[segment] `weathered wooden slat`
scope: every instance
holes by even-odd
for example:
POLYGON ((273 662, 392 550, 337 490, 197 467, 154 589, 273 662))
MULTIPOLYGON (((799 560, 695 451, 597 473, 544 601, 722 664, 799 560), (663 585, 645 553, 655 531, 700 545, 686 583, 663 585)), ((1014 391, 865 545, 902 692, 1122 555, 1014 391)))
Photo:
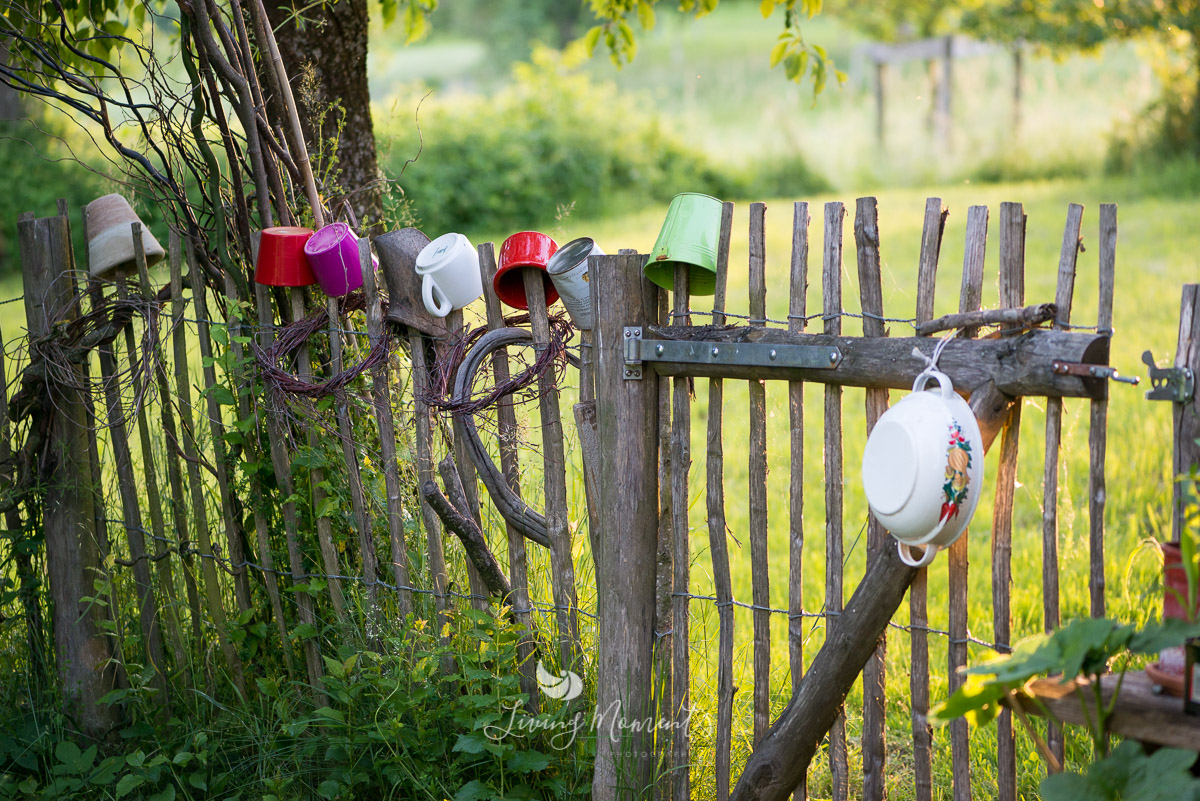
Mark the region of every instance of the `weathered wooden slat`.
MULTIPOLYGON (((261 575, 267 591, 280 641, 280 647, 287 675, 294 678, 296 672, 292 650, 289 646, 288 631, 270 539, 270 524, 267 518, 261 480, 256 473, 250 480, 250 501, 259 551, 258 562, 262 568, 261 575)), ((249 420, 254 414, 251 405, 251 371, 245 359, 245 349, 241 340, 247 330, 240 315, 232 319, 229 330, 229 343, 237 371, 239 418, 249 420)), ((226 297, 240 300, 237 282, 227 272, 224 282, 226 297)), ((259 457, 257 437, 249 437, 244 447, 255 458, 259 457)), ((147 448, 143 452, 147 468, 147 485, 149 485, 149 472, 154 467, 147 448)), ((155 500, 151 499, 151 516, 155 514, 155 500)), ((143 424, 143 415, 139 415, 139 427, 143 424)), ((163 522, 159 511, 159 525, 163 522)))
MULTIPOLYGON (((842 389, 840 385, 826 385, 824 393, 825 502, 826 508, 826 643, 833 641, 840 629, 840 617, 843 607, 843 488, 842 389)), ((825 204, 823 271, 823 296, 824 334, 831 336, 841 336, 843 241, 844 206, 839 202, 829 202, 825 204)), ((840 708, 829 731, 830 768, 832 781, 832 796, 835 801, 843 801, 848 797, 849 783, 844 710, 840 708)))
MULTIPOLYGON (((309 481, 317 538, 325 573, 331 576, 343 575, 339 555, 333 540, 332 521, 328 515, 319 513, 324 509, 327 496, 324 486, 327 476, 325 469, 314 465, 309 471, 309 481)), ((336 617, 345 621, 346 615, 344 593, 341 579, 331 578, 326 582, 336 617)), ((296 350, 297 374, 302 381, 311 382, 313 378, 311 355, 306 342, 296 350)), ((292 321, 299 321, 306 316, 304 293, 301 288, 291 288, 288 293, 292 321)), ((321 445, 321 439, 315 426, 305 426, 307 448, 317 450, 321 445)), ((336 313, 330 313, 330 324, 335 327, 336 313)))
MULTIPOLYGON (((1014 405, 1002 437, 993 511, 992 536, 992 572, 993 628, 995 642, 1006 646, 1011 643, 1011 570, 1013 507, 1018 467, 1021 407, 1019 402, 1014 405)), ((1020 203, 1006 203, 1000 206, 999 249, 999 298, 1001 307, 1015 307, 1024 303, 1024 262, 1026 217, 1020 203)), ((997 719, 997 801, 1016 801, 1016 757, 1010 710, 1005 709, 997 719)))
MULTIPOLYGON (((545 514, 551 547, 552 588, 558 629, 560 664, 566 667, 572 665, 580 653, 577 599, 575 584, 572 539, 568 518, 565 471, 565 458, 558 389, 553 371, 546 371, 538 380, 539 407, 541 422, 545 514)), ((535 349, 548 346, 550 338, 548 311, 546 307, 543 275, 538 271, 526 269, 523 276, 535 349)))
MULTIPOLYGON (((139 620, 147 664, 153 672, 151 684, 158 692, 154 700, 161 708, 168 703, 169 698, 158 604, 154 593, 141 513, 120 389, 115 380, 117 369, 112 343, 99 347, 98 356, 110 441, 112 445, 118 485, 138 600, 139 620)), ((103 291, 98 281, 91 281, 88 286, 92 308, 97 308, 104 303, 103 291)), ((140 223, 135 223, 130 233, 140 241, 140 223)), ((84 219, 84 241, 88 241, 88 227, 85 208, 84 219)), ((0 436, 8 436, 4 430, 0 436)))
MULTIPOLYGON (((220 405, 214 391, 217 383, 210 332, 209 313, 207 305, 207 288, 203 280, 196 280, 198 268, 192 280, 193 303, 197 320, 197 329, 205 388, 205 397, 210 436, 213 444, 213 463, 216 475, 227 546, 234 576, 235 599, 240 613, 248 611, 252 605, 248 572, 244 563, 246 559, 243 543, 244 536, 231 491, 231 482, 224 436, 225 432, 220 405)), ((189 245, 187 249, 188 263, 196 264, 189 245)))
MULTIPOLYGON (((391 399, 391 373, 387 361, 372 369, 372 389, 373 411, 379 437, 385 484, 385 499, 390 549, 392 580, 400 588, 397 594, 399 618, 403 621, 413 612, 412 588, 404 524, 403 489, 400 478, 396 442, 396 431, 391 399)), ((360 266, 364 276, 363 289, 366 300, 367 331, 372 348, 385 336, 384 325, 376 275, 370 252, 370 247, 365 238, 359 242, 360 266)))
MULTIPOLYGON (((66 386, 52 384, 48 388, 55 399, 54 414, 39 410, 32 423, 35 429, 44 425, 46 440, 38 456, 39 479, 45 491, 41 498, 46 559, 45 569, 49 584, 55 656, 61 698, 85 735, 98 739, 108 736, 120 722, 120 708, 99 702, 114 687, 115 677, 110 660, 113 655, 108 638, 104 634, 104 612, 102 605, 83 600, 93 595, 94 580, 101 564, 95 528, 93 478, 84 427, 86 394, 66 386)), ((24 284, 24 305, 30 338, 48 336, 57 320, 53 316, 67 306, 70 280, 61 273, 70 262, 70 241, 65 217, 35 219, 21 218, 17 226, 24 284)), ((74 367, 72 379, 81 380, 82 370, 74 367)))
MULTIPOLYGON (((11 551, 19 583, 18 591, 23 609, 30 663, 29 680, 32 691, 40 694, 47 690, 49 660, 45 651, 45 630, 37 585, 42 581, 35 573, 30 555, 15 547, 11 551)), ((10 439, 10 414, 8 405, 4 342, 3 335, 0 331, 0 465, 8 465, 12 454, 10 439)), ((12 532, 22 531, 23 527, 19 508, 15 506, 6 510, 4 514, 4 525, 12 532)), ((0 480, 6 487, 16 486, 18 469, 15 465, 1 469, 0 480)))
MULTIPOLYGON (((788 647, 792 695, 799 693, 804 667, 804 648, 803 556, 804 536, 803 524, 804 506, 803 486, 804 468, 804 382, 794 381, 788 384, 790 437, 789 534, 788 647)), ((790 267, 788 331, 801 334, 806 327, 810 216, 808 202, 795 202, 793 209, 792 249, 790 267)), ((807 801, 807 777, 806 773, 801 779, 793 796, 796 801, 807 801)))
POLYGON ((191 498, 192 524, 197 536, 207 610, 214 626, 230 677, 237 690, 244 695, 245 687, 243 666, 229 635, 228 620, 223 606, 215 553, 212 545, 205 505, 205 495, 199 471, 199 444, 196 437, 191 409, 193 408, 187 354, 187 333, 183 324, 185 313, 183 300, 182 263, 182 245, 178 233, 172 229, 168 253, 171 276, 171 287, 175 385, 175 399, 179 405, 180 434, 178 443, 185 461, 191 498))
MULTIPOLYGON (((190 617, 193 644, 199 648, 203 643, 203 620, 191 553, 193 546, 191 539, 178 450, 179 437, 175 423, 173 405, 168 401, 172 396, 168 383, 164 361, 159 362, 154 377, 158 391, 161 411, 161 423, 166 443, 167 474, 171 501, 172 521, 178 543, 190 617)), ((139 238, 134 240, 135 261, 143 299, 154 296, 139 238)), ((126 336, 127 348, 131 356, 135 351, 131 329, 126 336)), ((150 439, 147 432, 141 432, 144 454, 150 447, 150 439)), ((156 511, 151 508, 152 524, 156 511)), ((159 580, 167 580, 161 571, 159 580)), ((160 558, 158 562, 167 562, 168 558, 160 558)))
MULTIPOLYGON (((658 506, 652 479, 657 465, 657 379, 652 373, 639 381, 625 381, 624 327, 649 322, 655 313, 652 286, 642 273, 645 256, 602 256, 591 260, 592 291, 596 293, 596 381, 602 474, 609 478, 601 485, 601 543, 596 560, 597 598, 597 703, 607 729, 614 713, 628 720, 644 720, 651 712, 651 669, 654 617, 654 537, 646 535, 655 529, 658 506)), ((648 731, 638 728, 622 738, 598 737, 592 790, 594 801, 644 801, 644 789, 652 784, 653 748, 648 731)))
MULTIPOLYGON (((279 409, 268 406, 265 414, 270 454, 275 479, 283 498, 281 505, 289 567, 293 585, 305 583, 307 573, 299 543, 299 524, 295 502, 291 500, 297 489, 292 475, 288 450, 291 441, 286 423, 279 409)), ((259 327, 259 346, 264 349, 269 347, 274 338, 274 318, 269 288, 255 282, 255 298, 259 327)), ((320 703, 324 698, 320 680, 323 675, 323 665, 317 638, 309 637, 302 640, 307 676, 314 695, 314 702, 320 703)), ((298 620, 301 625, 317 626, 312 596, 306 592, 294 592, 298 620)), ((143 294, 149 291, 148 279, 143 277, 143 294)), ((280 317, 284 311, 280 306, 280 317)))
MULTIPOLYGON (((1173 421, 1174 441, 1172 464, 1173 475, 1184 475, 1200 461, 1200 446, 1197 442, 1200 437, 1200 392, 1196 392, 1188 403, 1173 403, 1173 421)), ((1200 375, 1200 284, 1185 284, 1182 290, 1179 332, 1174 367, 1191 369, 1194 375, 1200 375)), ((1175 482, 1173 501, 1173 537, 1178 542, 1184 523, 1185 499, 1183 482, 1175 482)))
MULTIPOLYGON (((1200 444, 1196 444, 1200 436, 1200 392, 1196 392, 1188 403, 1173 403, 1173 420, 1174 442, 1172 468, 1174 476, 1186 474, 1192 466, 1200 463, 1200 444)), ((1178 341, 1174 367, 1191 369, 1194 375, 1200 375, 1200 284, 1185 284, 1182 291, 1178 341)), ((1178 540, 1181 535, 1184 521, 1184 485, 1180 482, 1175 482, 1173 501, 1173 539, 1178 540)))
MULTIPOLYGON (((672 402, 670 381, 660 381, 658 385, 658 485, 659 511, 656 535, 657 541, 655 587, 655 693, 663 716, 670 719, 673 708, 673 600, 672 596, 674 551, 672 517, 672 461, 673 457, 671 419, 672 402)), ((674 729, 658 731, 655 736, 657 765, 674 765, 674 729)), ((657 291, 657 323, 664 325, 672 325, 669 291, 661 286, 657 291)), ((655 800, 672 799, 674 772, 664 770, 658 777, 655 788, 655 800)))
MULTIPOLYGON (((926 718, 929 705, 929 675, 927 589, 927 568, 921 568, 916 571, 909 594, 911 634, 910 639, 912 666, 910 676, 910 686, 915 792, 916 801, 932 801, 932 729, 926 718)), ((915 320, 919 323, 932 319, 935 307, 936 277, 943 231, 948 213, 940 198, 927 198, 919 265, 915 320)), ((941 369, 945 370, 945 360, 940 360, 941 369)))
MULTIPOLYGON (((1091 401, 1090 406, 1089 443, 1090 464, 1089 471, 1089 574, 1090 612, 1093 617, 1103 617, 1105 613, 1105 585, 1104 546, 1106 495, 1105 462, 1106 458, 1108 399, 1102 398, 1091 401)), ((1099 256, 1099 284, 1098 333, 1111 335, 1113 323, 1113 303, 1115 279, 1117 228, 1117 206, 1113 204, 1100 204, 1099 256)))
MULTIPOLYGON (((768 530, 765 384, 759 380, 752 380, 749 385, 749 483, 748 492, 749 534, 751 558, 754 644, 753 741, 756 745, 765 735, 770 722, 770 657, 771 653, 768 530)), ((751 203, 749 209, 749 313, 751 326, 765 324, 765 203, 751 203)))
MULTIPOLYGON (((915 346, 929 356, 936 343, 925 337, 890 337, 874 341, 858 337, 806 333, 798 334, 777 328, 741 327, 646 327, 645 336, 649 339, 691 340, 712 343, 744 343, 770 345, 799 345, 838 349, 843 360, 833 369, 722 364, 689 364, 661 361, 643 362, 663 376, 684 375, 738 379, 801 380, 832 385, 895 389, 910 389, 923 364, 910 354, 915 346)), ((1091 333, 1068 332, 1037 329, 1016 336, 975 340, 954 339, 945 347, 939 360, 939 369, 949 375, 956 387, 979 386, 994 378, 998 390, 1015 397, 1093 397, 1105 391, 1102 380, 1055 374, 1047 366, 1054 360, 1107 364, 1109 338, 1091 333)))
MULTIPOLYGON (((691 435, 690 380, 684 376, 672 381, 671 450, 672 607, 672 717, 676 723, 672 745, 672 797, 677 801, 691 801, 690 765, 691 761, 689 727, 690 707, 689 610, 690 532, 688 516, 688 478, 691 464, 690 445, 691 435)), ((674 272, 673 302, 674 322, 683 325, 689 324, 689 267, 677 265, 674 272)))
MULTIPOLYGON (((418 485, 422 486, 434 478, 432 455, 432 437, 430 408, 424 397, 429 387, 429 372, 426 349, 427 337, 411 328, 408 335, 409 339, 412 376, 411 381, 414 405, 417 475, 418 485)), ((435 512, 426 499, 422 498, 420 505, 426 536, 427 562, 433 592, 439 633, 444 630, 448 605, 448 583, 441 523, 435 512)), ((452 667, 451 660, 447 656, 443 661, 443 669, 449 672, 452 667)))
MULTIPOLYGON (((723 381, 718 378, 709 380, 708 421, 706 445, 706 507, 715 594, 718 606, 718 628, 717 728, 714 736, 716 801, 728 801, 730 784, 733 702, 734 693, 733 676, 734 614, 724 505, 722 428, 723 424, 723 381)), ((715 326, 724 323, 728 264, 734 204, 725 201, 722 208, 721 231, 719 237, 712 321, 715 326)))
MULTIPOLYGON (((949 692, 953 693, 961 686, 964 679, 960 669, 965 667, 967 659, 968 609, 968 561, 969 529, 948 549, 949 601, 949 620, 948 671, 949 692)), ((968 209, 965 239, 965 248, 959 306, 960 313, 970 312, 981 308, 989 214, 987 206, 973 206, 968 209)), ((964 717, 950 723, 954 801, 968 801, 971 797, 970 777, 969 726, 964 717)), ((964 328, 962 335, 967 338, 976 336, 977 328, 964 328)))
MULTIPOLYGON (((862 744, 863 798, 883 800, 886 796, 887 757, 885 736, 886 722, 886 635, 879 637, 878 647, 865 667, 863 677, 864 698, 862 744)), ((863 334, 867 337, 886 337, 883 319, 883 305, 877 199, 873 197, 858 198, 854 225, 861 309, 863 316, 863 334)), ((866 425, 868 436, 881 415, 886 411, 889 402, 887 389, 868 389, 865 393, 866 425)), ((868 521, 867 538, 868 553, 873 554, 890 545, 890 539, 878 520, 871 516, 868 521)))
MULTIPOLYGON (((521 690, 529 695, 528 709, 535 715, 540 706, 540 696, 535 674, 535 664, 531 657, 533 653, 532 625, 527 568, 527 556, 525 538, 516 528, 506 522, 505 527, 508 555, 509 578, 517 622, 524 626, 525 632, 518 644, 518 656, 521 661, 521 690)), ((515 446, 517 434, 517 423, 510 395, 498 400, 496 411, 499 437, 498 446, 501 469, 509 488, 520 497, 520 477, 519 456, 515 446)), ((478 250, 483 281, 488 330, 496 330, 505 327, 501 303, 493 288, 493 281, 496 270, 494 247, 490 242, 479 245, 478 250)), ((492 356, 492 369, 495 382, 500 385, 510 379, 510 368, 507 353, 501 348, 492 356)))
MULTIPOLYGON (((1043 477, 1043 509, 1042 522, 1043 544, 1043 614, 1045 630, 1050 631, 1058 627, 1060 618, 1057 502, 1058 498, 1058 478, 1062 416, 1062 400, 1051 397, 1046 402, 1045 457, 1043 477)), ((1069 324, 1072 303, 1078 253, 1081 241, 1080 231, 1082 222, 1083 205, 1069 204, 1059 263, 1056 296, 1058 311, 1054 326, 1057 330, 1069 324)), ((1061 728, 1051 721, 1048 725, 1047 742, 1061 765, 1064 755, 1064 747, 1061 728)))
MULTIPOLYGON (((471 458, 465 429, 460 418, 451 418, 451 426, 453 434, 452 449, 456 465, 455 470, 463 489, 461 500, 467 505, 460 511, 472 520, 480 532, 484 531, 480 514, 477 473, 471 458)), ((489 607, 488 595, 489 589, 474 560, 468 557, 465 562, 470 590, 470 605, 477 611, 487 611, 489 607)), ((463 310, 457 309, 450 312, 446 319, 451 338, 464 335, 463 310)), ((443 465, 439 462, 439 473, 443 465)))

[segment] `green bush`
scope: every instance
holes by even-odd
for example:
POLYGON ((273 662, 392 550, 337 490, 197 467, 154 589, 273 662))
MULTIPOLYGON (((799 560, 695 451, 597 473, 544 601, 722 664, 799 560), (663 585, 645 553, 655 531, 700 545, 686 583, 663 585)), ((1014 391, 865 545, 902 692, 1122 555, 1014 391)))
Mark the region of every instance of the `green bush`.
POLYGON ((415 801, 569 798, 589 797, 595 733, 572 731, 586 696, 570 704, 545 699, 538 716, 529 716, 521 690, 517 642, 530 634, 514 624, 474 610, 451 611, 445 643, 434 626, 418 619, 412 627, 394 629, 378 651, 344 647, 335 659, 327 655, 319 705, 302 685, 259 677, 244 704, 226 706, 200 692, 179 696, 169 722, 156 719, 151 703, 135 704, 133 718, 111 747, 73 742, 65 719, 25 710, 0 722, 0 799, 55 799, 124 798, 133 801, 173 801, 177 799, 404 799, 415 801))
POLYGON ((586 217, 626 211, 652 204, 664 204, 681 191, 702 192, 726 199, 806 194, 826 188, 800 159, 734 169, 715 164, 707 155, 690 147, 636 99, 619 93, 612 83, 599 83, 576 71, 577 51, 559 52, 540 47, 530 62, 515 65, 512 84, 492 97, 458 93, 425 101, 419 113, 423 149, 417 161, 404 165, 419 148, 416 130, 403 131, 390 124, 391 146, 382 159, 386 175, 398 179, 421 220, 431 231, 535 228, 549 224, 567 210, 586 217))

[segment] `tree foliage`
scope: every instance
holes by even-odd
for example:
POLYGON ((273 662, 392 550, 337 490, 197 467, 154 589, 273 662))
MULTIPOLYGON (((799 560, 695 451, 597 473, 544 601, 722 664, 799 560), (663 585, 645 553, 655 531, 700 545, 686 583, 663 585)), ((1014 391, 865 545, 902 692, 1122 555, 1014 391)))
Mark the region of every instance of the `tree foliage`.
MULTIPOLYGON (((783 29, 770 53, 771 68, 782 65, 787 79, 796 82, 809 79, 815 96, 824 89, 831 74, 840 82, 845 81, 845 74, 836 68, 823 46, 806 41, 801 24, 821 12, 823 0, 760 0, 760 10, 765 20, 769 18, 782 6, 783 29)), ((656 22, 655 7, 661 0, 589 0, 591 9, 598 23, 588 30, 584 40, 591 54, 602 41, 614 63, 619 66, 629 63, 635 58, 637 50, 636 37, 630 20, 635 20, 643 31, 651 30, 656 22)), ((716 9, 720 0, 680 0, 680 10, 697 18, 704 17, 716 9)))

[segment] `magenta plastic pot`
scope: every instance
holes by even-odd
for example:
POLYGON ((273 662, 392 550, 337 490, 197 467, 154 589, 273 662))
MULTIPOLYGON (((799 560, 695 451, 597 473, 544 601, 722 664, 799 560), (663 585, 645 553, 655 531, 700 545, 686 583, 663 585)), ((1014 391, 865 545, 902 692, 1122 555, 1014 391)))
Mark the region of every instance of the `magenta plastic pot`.
POLYGON ((346 223, 336 222, 325 226, 312 235, 305 244, 304 251, 311 269, 323 291, 331 297, 340 297, 360 288, 363 282, 358 250, 358 238, 346 223))

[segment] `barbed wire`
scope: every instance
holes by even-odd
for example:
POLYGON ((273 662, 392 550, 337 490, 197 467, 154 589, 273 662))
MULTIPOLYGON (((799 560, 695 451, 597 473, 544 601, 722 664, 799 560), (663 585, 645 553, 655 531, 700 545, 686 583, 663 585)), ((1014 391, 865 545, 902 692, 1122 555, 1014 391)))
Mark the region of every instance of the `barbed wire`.
POLYGON ((16 297, 0 301, 0 306, 1 306, 22 301, 25 299, 25 295, 21 295, 16 297))

